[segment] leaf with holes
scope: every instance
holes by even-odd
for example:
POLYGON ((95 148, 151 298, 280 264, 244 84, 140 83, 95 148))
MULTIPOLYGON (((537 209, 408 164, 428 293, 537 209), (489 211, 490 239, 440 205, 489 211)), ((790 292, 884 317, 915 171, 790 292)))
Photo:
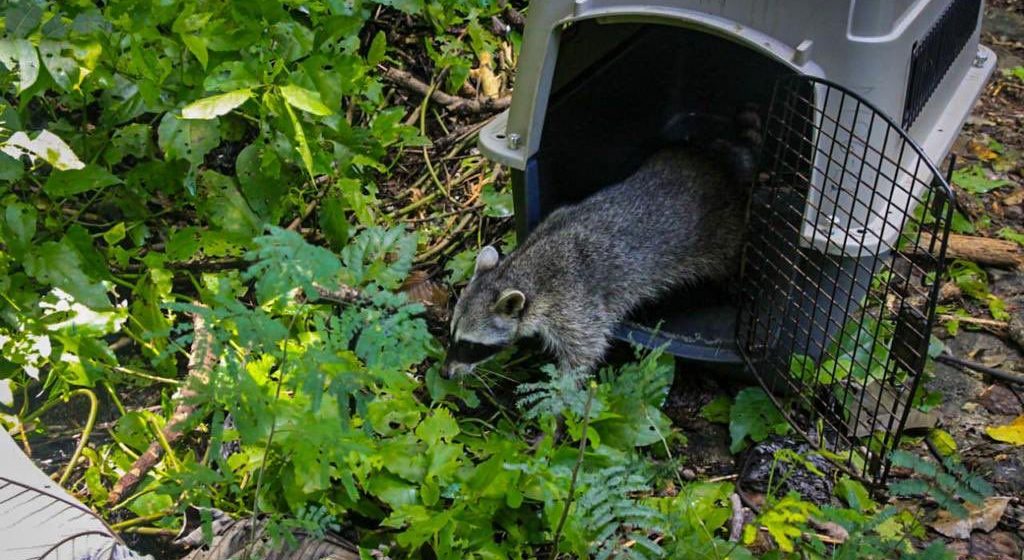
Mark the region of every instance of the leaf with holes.
POLYGON ((158 128, 158 143, 167 160, 178 159, 183 159, 195 165, 202 163, 206 154, 220 143, 220 134, 217 120, 194 120, 181 118, 171 113, 166 113, 162 119, 158 128))
POLYGON ((79 79, 79 63, 72 57, 66 54, 72 49, 72 45, 63 41, 57 41, 46 39, 39 43, 39 52, 42 63, 58 86, 65 91, 71 91, 79 79))
POLYGON ((38 77, 40 65, 36 50, 30 42, 24 39, 0 39, 0 63, 12 72, 17 68, 19 78, 17 92, 22 92, 34 84, 38 77))

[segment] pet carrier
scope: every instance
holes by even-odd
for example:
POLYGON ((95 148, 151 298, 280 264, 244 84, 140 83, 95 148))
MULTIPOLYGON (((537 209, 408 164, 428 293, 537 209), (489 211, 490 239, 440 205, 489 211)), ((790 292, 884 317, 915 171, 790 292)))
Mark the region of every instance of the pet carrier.
MULTIPOLYGON (((759 179, 753 187, 739 291, 715 285, 682 288, 637 313, 617 329, 619 337, 666 350, 683 358, 751 370, 773 395, 800 399, 815 420, 815 440, 834 450, 851 450, 842 462, 854 473, 876 481, 886 475, 881 451, 900 435, 924 365, 952 208, 949 186, 932 163, 944 159, 996 62, 993 53, 979 43, 981 0, 720 0, 649 0, 643 3, 611 0, 548 0, 530 5, 512 107, 481 129, 479 145, 486 156, 512 169, 518 236, 523 239, 553 208, 579 200, 632 174, 644 159, 667 142, 710 137, 743 108, 757 107, 764 125, 759 179)), ((792 418, 796 426, 809 426, 805 418, 792 418)))

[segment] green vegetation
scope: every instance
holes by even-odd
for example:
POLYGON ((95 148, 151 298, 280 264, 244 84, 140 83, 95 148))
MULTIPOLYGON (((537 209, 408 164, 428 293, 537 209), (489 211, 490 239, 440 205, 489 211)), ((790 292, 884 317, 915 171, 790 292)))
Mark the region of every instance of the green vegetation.
MULTIPOLYGON (((479 62, 518 45, 517 32, 499 40, 488 24, 503 7, 486 0, 277 1, 125 0, 60 2, 28 0, 5 7, 0 48, 0 315, 0 422, 30 446, 35 436, 49 436, 43 414, 88 400, 90 421, 59 481, 127 533, 143 528, 174 533, 189 506, 216 508, 237 517, 263 515, 281 544, 292 542, 294 528, 318 535, 335 528, 355 538, 365 558, 532 558, 549 555, 643 558, 747 558, 797 552, 809 557, 941 558, 941 546, 916 554, 908 538, 923 536, 914 516, 875 503, 859 483, 845 478, 836 491, 845 508, 820 507, 774 490, 740 542, 729 542, 732 483, 681 480, 680 436, 661 409, 675 373, 672 360, 657 352, 638 355, 635 362, 601 371, 596 384, 560 375, 551 367, 518 367, 504 355, 477 378, 455 383, 438 376, 441 349, 419 304, 401 290, 418 258, 443 253, 452 284, 466 279, 475 247, 437 244, 453 227, 406 227, 385 183, 399 172, 403 156, 428 145, 427 102, 409 112, 381 76, 379 64, 428 64, 437 88, 457 94, 479 62), (114 486, 155 441, 163 458, 124 496, 110 496, 114 486), (825 543, 817 536, 813 520, 845 526, 849 540, 825 543), (172 420, 181 390, 191 413, 182 425, 172 420), (497 396, 490 388, 508 377, 520 387, 497 396), (416 31, 399 47, 397 24, 416 31), (163 430, 173 425, 184 439, 169 443, 163 430)), ((730 422, 733 452, 790 429, 763 391, 748 389, 703 411, 712 420, 730 422)), ((486 168, 479 196, 484 217, 503 218, 511 213, 508 187, 486 168)), ((435 200, 452 196, 432 170, 421 184, 435 200)), ((970 296, 989 298, 983 285, 970 296)))

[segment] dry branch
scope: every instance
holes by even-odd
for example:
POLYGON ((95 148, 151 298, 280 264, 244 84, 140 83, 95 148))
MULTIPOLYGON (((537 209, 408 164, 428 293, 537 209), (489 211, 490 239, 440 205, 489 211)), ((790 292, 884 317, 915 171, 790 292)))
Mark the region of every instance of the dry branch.
POLYGON ((743 530, 745 524, 746 516, 745 509, 738 494, 734 493, 729 496, 730 503, 732 508, 732 515, 730 525, 729 542, 738 542, 742 536, 743 530))
MULTIPOLYGON (((212 336, 206 328, 203 318, 198 314, 193 314, 193 337, 188 366, 188 380, 177 395, 178 404, 171 418, 162 429, 163 438, 169 446, 185 434, 184 427, 195 410, 195 406, 190 402, 197 394, 191 387, 197 384, 206 384, 209 380, 210 373, 218 358, 212 351, 212 336)), ((158 437, 133 464, 131 468, 117 481, 108 496, 108 504, 115 505, 138 484, 149 470, 159 462, 163 451, 161 442, 158 437)))
MULTIPOLYGON (((956 234, 950 234, 946 254, 948 258, 965 259, 979 264, 1002 267, 1015 267, 1024 266, 1024 253, 1016 243, 1012 241, 956 234)), ((920 235, 919 251, 924 252, 933 242, 930 234, 923 232, 920 235)))
POLYGON ((384 78, 407 90, 417 93, 422 96, 430 95, 431 100, 456 113, 465 114, 487 113, 502 111, 510 106, 511 96, 506 96, 492 99, 488 98, 474 100, 452 95, 431 87, 408 72, 393 68, 381 66, 384 78))

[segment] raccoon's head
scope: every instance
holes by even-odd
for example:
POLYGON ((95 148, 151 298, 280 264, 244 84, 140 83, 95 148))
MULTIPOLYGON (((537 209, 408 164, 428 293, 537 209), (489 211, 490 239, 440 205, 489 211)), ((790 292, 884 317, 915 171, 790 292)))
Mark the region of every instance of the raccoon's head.
POLYGON ((488 246, 482 249, 476 260, 474 275, 462 293, 453 311, 450 332, 450 343, 444 367, 445 376, 452 377, 469 373, 478 364, 490 358, 513 343, 518 336, 526 301, 524 293, 518 289, 497 286, 494 270, 498 266, 499 255, 493 247, 488 246))

